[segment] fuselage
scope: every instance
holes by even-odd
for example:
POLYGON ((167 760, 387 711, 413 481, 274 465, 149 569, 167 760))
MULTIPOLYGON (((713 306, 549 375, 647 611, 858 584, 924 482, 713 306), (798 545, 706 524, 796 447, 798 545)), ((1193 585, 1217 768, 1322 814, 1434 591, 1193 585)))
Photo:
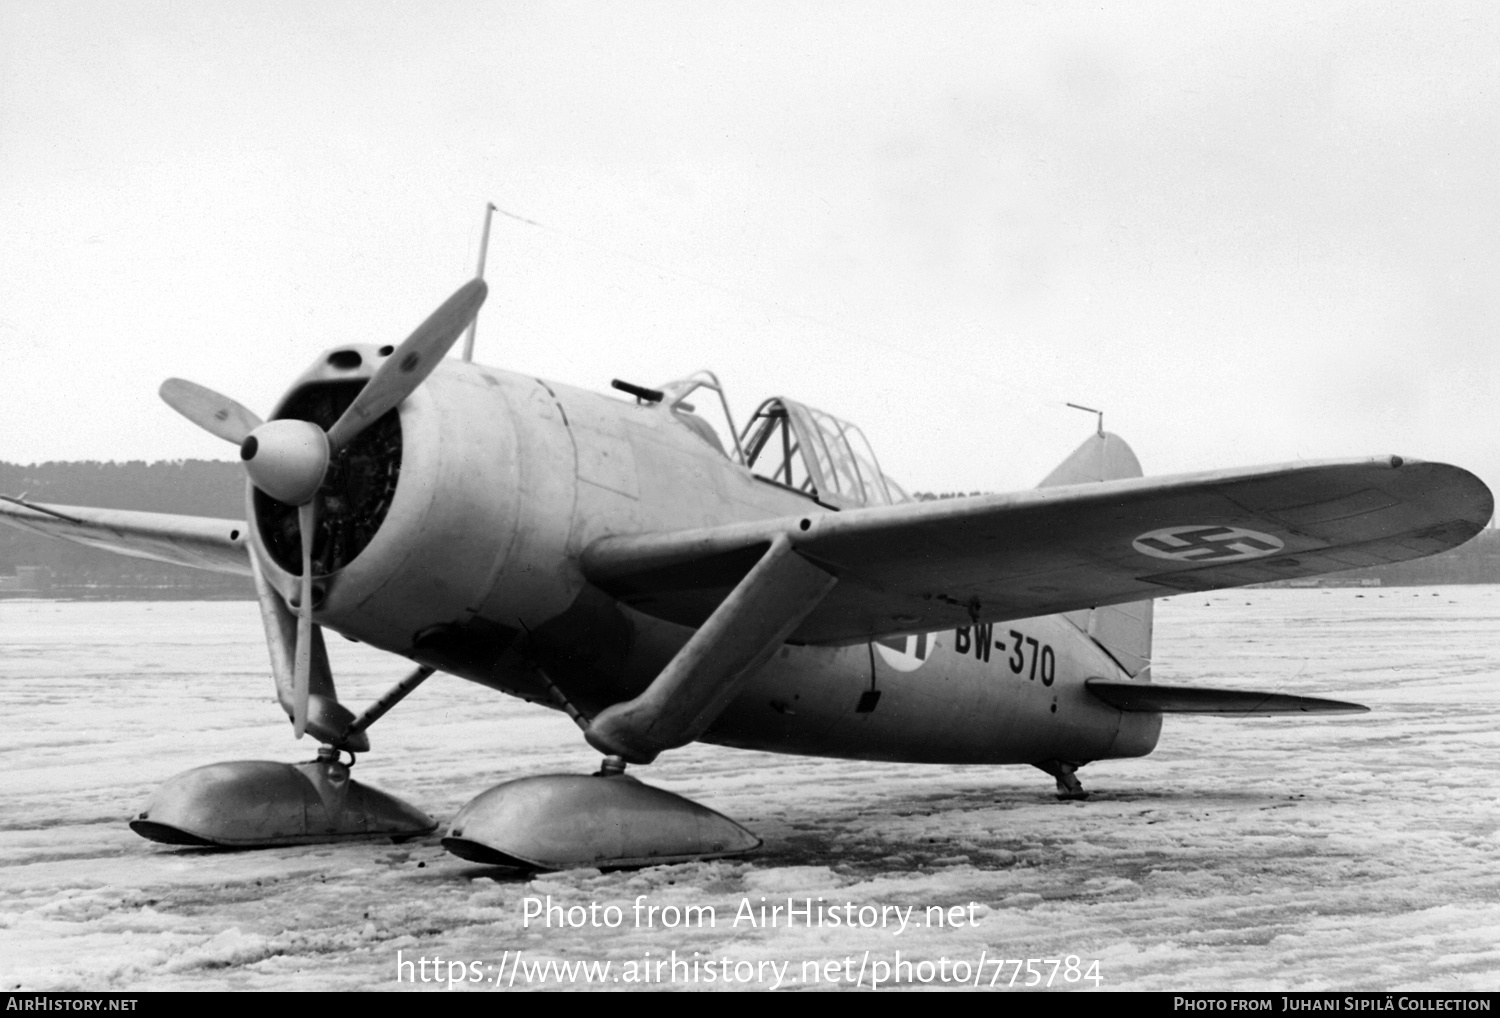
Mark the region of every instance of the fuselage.
MULTIPOLYGON (((625 606, 589 584, 578 563, 585 548, 600 538, 838 511, 816 499, 755 474, 706 439, 701 422, 661 404, 638 404, 477 365, 446 361, 399 410, 399 466, 386 471, 394 479, 348 553, 316 581, 316 621, 347 636, 532 702, 560 708, 560 696, 587 715, 642 693, 690 637, 693 630, 625 606)), ((1085 679, 1130 677, 1071 617, 1049 616, 843 646, 786 645, 778 650, 707 730, 704 741, 760 750, 863 759, 966 763, 1079 762, 1150 753, 1160 731, 1160 715, 1119 712, 1086 693, 1085 679)), ((326 356, 297 383, 283 408, 307 392, 366 379, 382 355, 373 347, 351 347, 326 356)), ((286 595, 296 589, 295 564, 270 552, 276 526, 251 498, 252 540, 269 580, 286 595)))

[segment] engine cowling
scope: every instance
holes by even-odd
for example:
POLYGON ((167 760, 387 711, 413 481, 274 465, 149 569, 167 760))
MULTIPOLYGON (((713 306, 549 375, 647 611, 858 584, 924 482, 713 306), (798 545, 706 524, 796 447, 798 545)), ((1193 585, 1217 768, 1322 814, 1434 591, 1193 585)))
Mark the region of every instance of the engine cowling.
MULTIPOLYGON (((483 622, 537 627, 569 607, 584 582, 566 551, 575 497, 574 447, 553 398, 535 379, 447 360, 419 388, 337 454, 319 491, 318 531, 313 546, 313 598, 315 622, 396 654, 411 652, 425 632, 483 622)), ((321 357, 291 388, 271 417, 310 420, 326 427, 342 413, 392 348, 360 345, 339 348, 321 357)), ((253 547, 269 580, 290 602, 296 599, 301 560, 296 510, 251 487, 248 498, 253 547)))

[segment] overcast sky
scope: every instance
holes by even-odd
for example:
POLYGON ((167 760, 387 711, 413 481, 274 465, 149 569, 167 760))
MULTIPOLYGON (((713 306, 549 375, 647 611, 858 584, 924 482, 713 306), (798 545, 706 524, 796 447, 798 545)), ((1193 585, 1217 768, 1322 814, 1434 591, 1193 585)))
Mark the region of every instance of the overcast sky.
POLYGON ((600 391, 616 376, 651 385, 707 366, 719 372, 740 415, 773 393, 795 397, 862 425, 889 472, 914 490, 995 490, 1031 486, 1092 428, 1067 400, 1102 408, 1151 473, 1388 452, 1459 463, 1500 487, 1497 324, 1500 320, 1500 11, 1491 4, 1141 4, 151 3, 0 0, 0 460, 232 457, 233 450, 176 417, 154 394, 163 377, 183 375, 265 412, 319 350, 344 341, 396 342, 472 272, 486 200, 540 225, 496 218, 477 360, 600 391))

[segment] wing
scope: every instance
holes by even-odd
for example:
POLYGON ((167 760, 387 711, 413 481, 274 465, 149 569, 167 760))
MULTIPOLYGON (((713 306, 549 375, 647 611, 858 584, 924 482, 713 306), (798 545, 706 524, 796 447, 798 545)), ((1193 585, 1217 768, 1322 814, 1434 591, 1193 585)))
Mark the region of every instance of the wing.
POLYGON ((251 569, 245 541, 246 527, 241 521, 134 511, 26 503, 8 499, 0 501, 0 521, 21 529, 123 554, 218 572, 250 575, 251 569))
POLYGON ((786 533, 797 552, 839 581, 790 636, 794 643, 850 643, 892 633, 927 631, 1069 611, 1166 595, 1308 576, 1426 556, 1457 546, 1484 528, 1494 510, 1491 492, 1477 477, 1455 466, 1386 457, 1076 484, 1005 494, 792 517, 679 532, 602 538, 584 551, 583 571, 596 586, 643 612, 688 625, 701 625, 778 536, 786 533))

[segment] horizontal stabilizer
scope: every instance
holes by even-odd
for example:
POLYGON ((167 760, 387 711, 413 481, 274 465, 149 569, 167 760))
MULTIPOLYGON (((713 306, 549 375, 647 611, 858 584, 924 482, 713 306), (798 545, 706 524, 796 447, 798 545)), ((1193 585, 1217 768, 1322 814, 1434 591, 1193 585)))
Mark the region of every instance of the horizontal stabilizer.
POLYGON ((1088 679, 1085 687, 1097 698, 1120 711, 1245 716, 1266 716, 1284 714, 1366 713, 1369 707, 1349 702, 1259 691, 1221 689, 1088 679))

